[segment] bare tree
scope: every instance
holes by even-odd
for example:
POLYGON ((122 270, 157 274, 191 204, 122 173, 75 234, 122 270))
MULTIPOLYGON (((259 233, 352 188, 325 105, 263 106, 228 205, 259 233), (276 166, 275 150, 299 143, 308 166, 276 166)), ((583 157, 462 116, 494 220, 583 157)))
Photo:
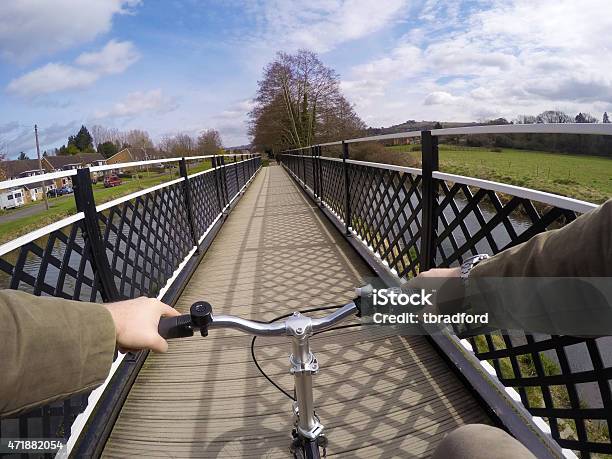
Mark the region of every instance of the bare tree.
POLYGON ((200 155, 211 155, 218 154, 222 148, 222 144, 221 137, 218 131, 214 129, 209 129, 204 131, 198 136, 197 143, 197 150, 200 155))
POLYGON ((148 132, 143 130, 134 129, 127 132, 125 140, 128 145, 135 148, 153 148, 153 143, 148 132))
POLYGON ((536 117, 532 115, 520 115, 516 118, 515 123, 518 124, 535 124, 537 121, 536 117))
POLYGON ((550 110, 540 113, 536 118, 536 123, 570 123, 574 120, 570 116, 561 111, 557 110, 550 110))
POLYGON ((197 152, 196 149, 196 142, 192 137, 185 133, 178 133, 178 134, 162 137, 159 143, 159 149, 171 156, 177 157, 184 156, 195 156, 197 152))
POLYGON ((323 65, 315 53, 301 49, 296 54, 278 53, 276 59, 265 67, 263 79, 259 83, 254 109, 250 113, 251 120, 250 133, 253 137, 253 143, 261 148, 288 147, 298 147, 310 145, 322 137, 341 136, 342 130, 349 126, 351 131, 362 129, 364 125, 340 91, 338 75, 335 71, 323 65))
POLYGON ((116 128, 110 128, 100 125, 95 125, 91 127, 90 132, 93 138, 93 142, 96 147, 107 142, 111 142, 116 145, 117 149, 121 149, 128 145, 128 133, 121 131, 116 128))

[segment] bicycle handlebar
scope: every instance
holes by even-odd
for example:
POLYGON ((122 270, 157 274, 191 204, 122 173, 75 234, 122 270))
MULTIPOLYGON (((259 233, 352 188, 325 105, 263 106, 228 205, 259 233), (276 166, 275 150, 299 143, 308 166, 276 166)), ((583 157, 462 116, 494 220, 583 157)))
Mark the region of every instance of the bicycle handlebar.
MULTIPOLYGON (((173 317, 161 318, 158 327, 158 332, 163 338, 168 339, 193 336, 195 329, 199 329, 203 337, 207 335, 210 328, 226 328, 238 330, 256 336, 286 336, 290 334, 286 326, 287 320, 276 323, 263 323, 228 315, 213 315, 211 304, 204 302, 196 302, 191 307, 190 314, 173 317)), ((321 318, 308 319, 313 333, 325 330, 342 321, 353 314, 360 312, 357 299, 343 306, 331 314, 321 318)))

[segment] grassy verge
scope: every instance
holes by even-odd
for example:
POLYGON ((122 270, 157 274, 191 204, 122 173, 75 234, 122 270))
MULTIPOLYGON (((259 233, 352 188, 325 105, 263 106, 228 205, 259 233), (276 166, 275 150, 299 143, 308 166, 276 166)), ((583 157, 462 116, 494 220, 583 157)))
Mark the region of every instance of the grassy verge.
MULTIPOLYGON (((521 186, 597 203, 603 203, 612 196, 612 159, 604 157, 577 155, 510 149, 499 149, 494 152, 486 148, 464 148, 441 144, 440 149, 440 171, 469 176, 521 186)), ((402 145, 388 148, 389 150, 409 155, 420 162, 420 151, 410 151, 414 146, 402 145)))
MULTIPOLYGON (((50 209, 47 211, 43 209, 39 213, 9 222, 0 223, 0 243, 3 243, 76 213, 76 208, 73 194, 49 199, 50 209)), ((151 172, 143 172, 137 177, 122 179, 123 183, 118 186, 110 188, 104 188, 102 181, 94 185, 94 196, 97 204, 101 204, 144 189, 178 178, 178 168, 166 169, 163 173, 151 172)), ((190 174, 209 169, 211 165, 208 160, 188 168, 188 173, 190 174)))

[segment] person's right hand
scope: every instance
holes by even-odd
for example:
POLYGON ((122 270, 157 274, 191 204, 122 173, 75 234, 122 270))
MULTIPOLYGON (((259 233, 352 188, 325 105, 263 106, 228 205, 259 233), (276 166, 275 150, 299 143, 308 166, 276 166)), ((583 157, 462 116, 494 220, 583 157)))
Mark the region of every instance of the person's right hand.
POLYGON ((155 352, 162 353, 167 351, 168 344, 158 333, 158 326, 160 318, 181 315, 178 311, 154 298, 140 297, 135 299, 112 303, 104 304, 111 314, 116 327, 116 341, 121 352, 133 351, 143 349, 149 349, 155 352))

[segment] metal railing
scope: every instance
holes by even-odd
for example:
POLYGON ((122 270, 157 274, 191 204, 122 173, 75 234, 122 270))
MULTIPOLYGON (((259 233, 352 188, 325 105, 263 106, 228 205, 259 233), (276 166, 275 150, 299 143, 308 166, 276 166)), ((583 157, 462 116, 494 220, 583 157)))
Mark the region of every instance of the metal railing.
MULTIPOLYGON (((291 174, 342 226, 346 235, 356 239, 397 278, 404 280, 430 268, 456 266, 469 256, 479 253, 495 254, 525 241, 537 234, 569 223, 579 215, 598 207, 591 203, 530 189, 474 178, 439 172, 438 137, 446 135, 537 133, 558 133, 612 135, 612 124, 538 124, 531 125, 478 126, 417 132, 408 132, 326 143, 280 153, 280 161, 291 174), (421 169, 350 160, 350 145, 357 143, 418 136, 421 140, 421 169), (342 148, 341 158, 337 157, 337 145, 342 148)), ((593 454, 612 454, 612 360, 606 357, 612 350, 612 342, 606 338, 591 339, 566 336, 512 336, 502 331, 461 340, 461 344, 473 353, 529 411, 543 431, 550 434, 569 456, 573 450, 588 458, 593 454)))
MULTIPOLYGON (((169 288, 173 288, 178 274, 195 255, 238 197, 260 168, 262 159, 257 155, 231 155, 223 156, 172 158, 162 162, 179 164, 179 178, 127 195, 106 203, 96 205, 91 173, 128 167, 141 166, 144 162, 108 165, 54 173, 1 182, 0 189, 36 182, 70 176, 73 182, 76 214, 0 245, 0 287, 23 290, 39 295, 48 295, 81 301, 104 302, 146 296, 165 299, 169 288), (188 176, 187 161, 210 159, 212 168, 188 176)), ((39 438, 65 437, 73 447, 87 419, 81 419, 76 434, 71 435, 73 420, 89 405, 88 414, 103 394, 100 388, 93 397, 88 393, 50 404, 16 417, 3 419, 0 423, 0 437, 39 438)), ((121 372, 121 366, 128 363, 120 353, 111 372, 121 372)), ((160 163, 156 160, 145 163, 160 163)))

